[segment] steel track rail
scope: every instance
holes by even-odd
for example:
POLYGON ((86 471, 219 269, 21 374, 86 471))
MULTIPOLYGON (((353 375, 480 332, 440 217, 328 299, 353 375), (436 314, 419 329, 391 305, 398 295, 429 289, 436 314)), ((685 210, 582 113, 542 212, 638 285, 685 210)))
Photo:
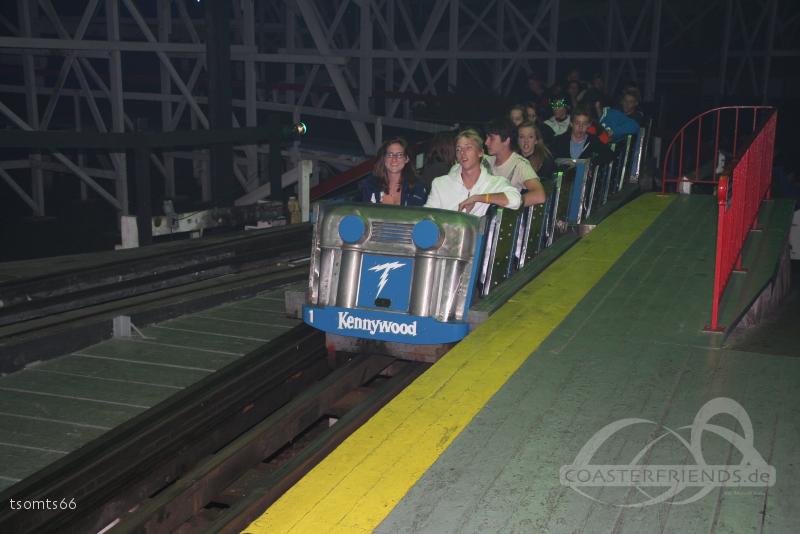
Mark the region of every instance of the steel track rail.
POLYGON ((307 266, 289 267, 285 265, 276 265, 183 285, 51 315, 16 324, 0 327, 0 372, 8 373, 19 369, 32 362, 61 355, 101 341, 111 336, 111 324, 114 317, 121 315, 129 316, 135 325, 142 326, 251 295, 267 288, 301 280, 307 277, 307 266))
MULTIPOLYGON (((240 532, 302 477, 312 469, 350 435, 354 432, 425 370, 430 365, 422 362, 402 362, 395 375, 382 384, 372 389, 364 400, 342 415, 334 425, 327 429, 280 467, 273 473, 256 477, 247 487, 247 492, 209 524, 202 527, 202 532, 233 533, 240 532)), ((168 532, 156 528, 146 532, 168 532)))
MULTIPOLYGON (((391 357, 361 355, 353 358, 221 450, 194 468, 173 485, 144 502, 131 514, 122 517, 111 532, 118 533, 149 532, 176 532, 183 523, 203 512, 205 504, 217 500, 219 495, 243 476, 259 468, 264 460, 274 454, 323 417, 335 411, 335 405, 357 388, 366 389, 361 387, 395 361, 391 357)), ((393 378, 370 390, 370 395, 350 411, 301 453, 302 458, 295 456, 277 472, 259 480, 257 494, 247 492, 251 499, 243 499, 230 509, 220 521, 241 524, 251 515, 248 511, 254 506, 260 511, 264 506, 264 500, 279 495, 322 458, 337 444, 408 383, 424 367, 410 362, 395 363, 393 378)))
POLYGON ((306 254, 310 243, 311 225, 305 224, 278 228, 252 235, 247 235, 190 246, 186 245, 177 250, 156 245, 134 257, 121 260, 116 259, 95 265, 69 268, 52 273, 0 284, 0 297, 3 303, 0 313, 0 326, 131 296, 236 272, 249 263, 260 262, 273 262, 279 258, 286 259, 292 255, 306 254))
POLYGON ((4 506, 0 512, 0 532, 69 532, 85 528, 98 530, 142 500, 178 478, 199 460, 215 452, 286 403, 301 390, 330 372, 323 334, 301 324, 292 330, 75 451, 50 466, 0 493, 0 503, 10 499, 37 500, 62 496, 75 499, 76 510, 14 510, 4 506))

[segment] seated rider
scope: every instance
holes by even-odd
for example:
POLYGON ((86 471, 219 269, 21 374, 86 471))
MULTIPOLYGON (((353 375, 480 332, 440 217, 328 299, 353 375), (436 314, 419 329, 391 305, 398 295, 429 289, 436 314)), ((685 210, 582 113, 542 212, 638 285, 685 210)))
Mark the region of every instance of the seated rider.
POLYGON ((555 167, 552 155, 550 151, 544 143, 543 137, 537 125, 529 121, 527 121, 518 126, 517 133, 517 142, 519 153, 528 160, 536 172, 540 179, 547 179, 551 178, 555 167))
MULTIPOLYGON (((555 134, 550 126, 546 125, 539 115, 535 104, 531 102, 525 103, 527 121, 535 125, 539 132, 540 141, 548 146, 555 134)), ((518 128, 522 126, 521 123, 518 128)))
POLYGON ((483 216, 492 204, 513 209, 520 208, 521 196, 517 189, 504 177, 491 175, 481 164, 483 156, 483 144, 480 134, 471 128, 460 132, 456 138, 456 155, 457 163, 447 174, 434 179, 425 207, 462 211, 477 216, 483 216))
POLYGON ((526 111, 524 106, 520 104, 512 106, 509 112, 509 118, 512 123, 517 126, 526 120, 526 111))
POLYGON ((609 163, 613 158, 613 152, 595 136, 586 132, 592 123, 592 116, 587 108, 580 106, 572 113, 571 127, 564 133, 555 137, 550 148, 555 159, 562 158, 575 160, 586 158, 594 159, 599 164, 609 163))
POLYGON ((639 108, 639 106, 641 99, 641 95, 638 89, 634 87, 631 87, 623 92, 620 104, 621 106, 621 111, 628 117, 636 121, 642 127, 645 123, 645 116, 639 108))
POLYGON ((417 177, 411 159, 411 152, 405 139, 398 137, 385 141, 378 151, 372 174, 360 183, 361 201, 366 202, 407 206, 421 206, 425 204, 428 192, 421 180, 417 177))
POLYGON ((593 100, 587 101, 587 105, 590 106, 590 111, 596 113, 596 120, 607 133, 611 142, 615 143, 621 140, 627 135, 638 135, 640 127, 638 122, 621 111, 612 108, 606 105, 605 99, 599 98, 593 100))
POLYGON ((570 123, 570 116, 567 107, 567 103, 564 98, 552 99, 551 104, 553 111, 553 116, 544 122, 553 132, 554 136, 561 135, 568 130, 570 123))
POLYGON ((516 140, 516 128, 509 120, 498 120, 490 123, 486 129, 486 138, 485 145, 490 155, 488 159, 491 165, 493 175, 506 177, 518 191, 527 190, 523 197, 523 205, 527 207, 534 204, 545 203, 545 194, 538 175, 526 158, 513 151, 513 144, 516 140))

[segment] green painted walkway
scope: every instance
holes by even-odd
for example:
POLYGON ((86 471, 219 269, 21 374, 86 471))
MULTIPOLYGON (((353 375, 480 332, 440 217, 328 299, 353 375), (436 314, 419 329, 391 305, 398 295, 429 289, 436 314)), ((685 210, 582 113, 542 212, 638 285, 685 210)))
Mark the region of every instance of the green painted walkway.
MULTIPOLYGON (((401 501, 376 531, 381 532, 531 532, 624 532, 637 533, 664 532, 797 532, 800 527, 800 368, 800 336, 795 329, 796 341, 782 344, 787 350, 764 353, 720 347, 719 336, 700 331, 708 319, 713 260, 714 218, 710 197, 678 198, 615 265, 499 391, 401 501), (692 504, 658 504, 642 507, 619 507, 644 501, 648 496, 630 487, 581 488, 591 499, 559 483, 560 467, 574 462, 580 450, 599 429, 622 418, 648 419, 615 434, 602 445, 592 459, 593 464, 626 465, 667 426, 689 440, 688 428, 706 401, 726 396, 741 404, 752 422, 754 448, 776 471, 777 483, 772 487, 715 488, 692 504)), ((670 435, 652 446, 647 465, 686 465, 695 462, 686 448, 670 435)), ((740 462, 741 453, 726 440, 706 431, 700 448, 706 464, 727 465, 740 462)), ((744 433, 731 415, 717 415, 711 422, 744 433)), ((641 487, 652 497, 665 489, 641 487)), ((678 496, 688 498, 698 490, 690 487, 678 496)))
POLYGON ((0 377, 0 491, 62 457, 98 436, 189 386, 298 324, 298 320, 284 317, 284 288, 276 288, 248 298, 140 329, 144 337, 111 339, 65 356, 32 365, 13 374, 0 377))

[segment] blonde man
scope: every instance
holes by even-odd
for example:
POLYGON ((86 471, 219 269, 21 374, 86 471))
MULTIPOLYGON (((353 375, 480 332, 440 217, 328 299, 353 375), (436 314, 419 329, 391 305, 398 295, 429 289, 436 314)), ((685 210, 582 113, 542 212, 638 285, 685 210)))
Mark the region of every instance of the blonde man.
POLYGON ((491 175, 481 163, 484 155, 482 138, 478 132, 472 129, 468 129, 459 133, 456 138, 456 155, 457 163, 448 174, 434 179, 428 199, 425 207, 462 211, 477 216, 483 216, 492 204, 517 210, 521 204, 521 196, 517 189, 504 177, 491 175))

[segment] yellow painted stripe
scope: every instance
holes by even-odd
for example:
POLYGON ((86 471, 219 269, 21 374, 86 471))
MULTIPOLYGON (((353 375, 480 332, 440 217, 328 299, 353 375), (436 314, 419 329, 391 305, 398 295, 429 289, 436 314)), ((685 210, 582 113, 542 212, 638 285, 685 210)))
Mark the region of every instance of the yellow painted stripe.
POLYGON ((336 532, 372 532, 408 491, 522 363, 527 359, 674 198, 650 194, 641 196, 616 212, 519 292, 506 304, 345 441, 244 531, 251 534, 284 532, 309 533, 336 532))

